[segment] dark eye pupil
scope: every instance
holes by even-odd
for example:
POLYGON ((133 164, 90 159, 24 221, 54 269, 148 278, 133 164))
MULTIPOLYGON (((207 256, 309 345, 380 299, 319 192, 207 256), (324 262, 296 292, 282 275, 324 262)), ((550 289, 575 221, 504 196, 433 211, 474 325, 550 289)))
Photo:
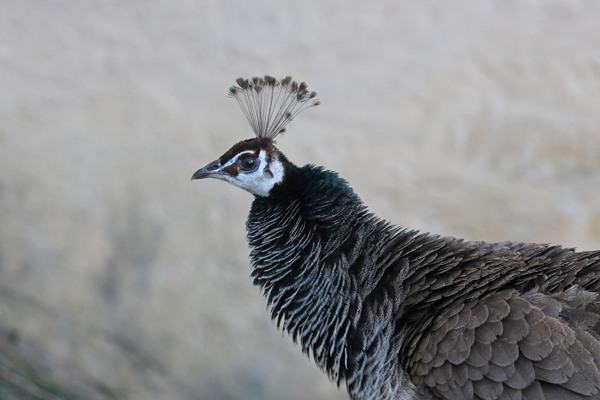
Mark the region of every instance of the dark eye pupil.
POLYGON ((240 164, 242 168, 248 170, 254 168, 256 160, 254 158, 250 157, 245 157, 240 160, 240 164))

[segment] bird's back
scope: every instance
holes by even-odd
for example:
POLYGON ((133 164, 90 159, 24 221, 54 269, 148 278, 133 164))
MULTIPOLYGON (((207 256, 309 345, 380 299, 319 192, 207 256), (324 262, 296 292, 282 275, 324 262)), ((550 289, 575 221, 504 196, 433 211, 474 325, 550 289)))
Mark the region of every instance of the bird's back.
POLYGON ((401 355, 402 362, 424 399, 600 399, 600 344, 598 340, 600 309, 598 290, 600 252, 581 252, 542 245, 514 243, 485 244, 474 242, 476 257, 458 262, 455 273, 434 263, 424 267, 426 271, 439 271, 415 277, 416 286, 434 289, 417 290, 418 295, 410 301, 416 309, 414 325, 407 324, 408 339, 401 355), (448 283, 448 277, 454 273, 458 275, 448 283))

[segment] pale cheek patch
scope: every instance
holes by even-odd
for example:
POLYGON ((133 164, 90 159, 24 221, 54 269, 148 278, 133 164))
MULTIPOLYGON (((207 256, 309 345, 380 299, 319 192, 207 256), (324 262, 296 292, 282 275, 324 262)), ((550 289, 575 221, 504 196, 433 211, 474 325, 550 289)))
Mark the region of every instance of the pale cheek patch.
POLYGON ((275 184, 282 182, 284 173, 284 169, 283 165, 279 160, 275 160, 268 164, 266 158, 266 154, 264 150, 260 152, 258 160, 260 161, 259 167, 254 173, 248 174, 241 173, 234 177, 229 178, 228 181, 233 184, 255 195, 263 197, 267 197, 275 184))

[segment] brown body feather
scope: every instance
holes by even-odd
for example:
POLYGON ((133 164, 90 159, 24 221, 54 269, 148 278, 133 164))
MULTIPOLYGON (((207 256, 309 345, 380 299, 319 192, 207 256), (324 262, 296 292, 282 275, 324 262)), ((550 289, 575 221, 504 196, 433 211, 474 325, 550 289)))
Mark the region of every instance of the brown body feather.
POLYGON ((600 252, 580 252, 541 245, 508 243, 492 245, 476 243, 477 252, 460 260, 455 269, 448 269, 435 263, 426 264, 424 272, 417 272, 407 279, 414 294, 406 303, 416 305, 419 328, 409 328, 409 348, 403 355, 403 362, 421 398, 442 399, 596 399, 600 398, 600 347, 598 323, 600 312, 598 293, 600 252))

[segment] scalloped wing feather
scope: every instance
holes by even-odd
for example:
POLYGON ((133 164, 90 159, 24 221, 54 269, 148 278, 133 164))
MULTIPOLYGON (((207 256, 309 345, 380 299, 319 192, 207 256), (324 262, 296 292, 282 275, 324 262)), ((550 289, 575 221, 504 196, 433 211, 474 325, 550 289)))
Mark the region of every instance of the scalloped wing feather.
POLYGON ((435 398, 456 400, 483 399, 489 400, 520 399, 550 400, 577 399, 600 399, 600 342, 594 330, 600 316, 598 294, 573 286, 563 293, 556 295, 548 295, 533 291, 523 294, 513 289, 500 291, 486 296, 475 302, 448 308, 434 320, 429 331, 420 337, 417 349, 409 360, 408 369, 416 386, 425 385, 435 398))

